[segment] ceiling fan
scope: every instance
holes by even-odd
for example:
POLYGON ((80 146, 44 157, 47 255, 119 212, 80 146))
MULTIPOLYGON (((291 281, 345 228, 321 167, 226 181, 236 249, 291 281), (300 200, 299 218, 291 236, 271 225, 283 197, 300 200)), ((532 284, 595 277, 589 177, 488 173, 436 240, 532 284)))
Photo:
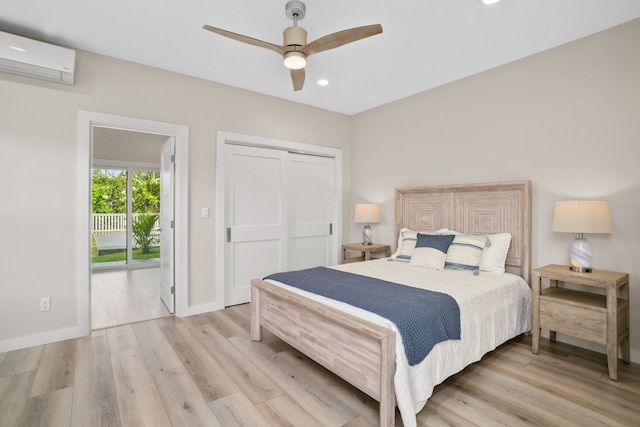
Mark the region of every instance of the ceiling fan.
POLYGON ((207 25, 203 25, 204 29, 235 40, 274 51, 283 56, 285 67, 289 68, 293 85, 294 91, 298 91, 303 88, 305 77, 305 68, 308 56, 331 49, 365 38, 382 33, 382 26, 377 24, 353 28, 326 35, 307 44, 307 33, 305 29, 297 25, 298 21, 304 18, 306 14, 306 5, 301 1, 288 1, 285 6, 285 15, 293 21, 293 26, 286 28, 283 32, 283 45, 278 45, 207 25))

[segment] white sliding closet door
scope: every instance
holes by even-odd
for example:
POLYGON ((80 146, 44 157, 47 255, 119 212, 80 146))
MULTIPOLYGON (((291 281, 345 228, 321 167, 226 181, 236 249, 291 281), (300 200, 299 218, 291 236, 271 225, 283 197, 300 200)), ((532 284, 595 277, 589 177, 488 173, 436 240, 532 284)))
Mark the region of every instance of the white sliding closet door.
POLYGON ((336 190, 333 158, 311 155, 290 153, 283 150, 227 144, 225 148, 225 269, 225 306, 248 302, 250 298, 250 280, 278 272, 332 264, 337 259, 334 227, 336 212, 335 204, 336 190))
POLYGON ((283 151, 241 146, 227 145, 225 151, 226 158, 225 199, 226 218, 225 277, 225 306, 248 302, 250 298, 250 280, 285 269, 287 260, 287 233, 286 208, 286 171, 285 164, 288 153, 283 151))
POLYGON ((287 165, 288 169, 288 240, 289 244, 288 249, 289 270, 295 270, 319 266, 329 265, 334 257, 335 245, 333 244, 332 229, 334 225, 334 208, 333 204, 334 192, 334 160, 330 158, 311 155, 289 154, 287 165))

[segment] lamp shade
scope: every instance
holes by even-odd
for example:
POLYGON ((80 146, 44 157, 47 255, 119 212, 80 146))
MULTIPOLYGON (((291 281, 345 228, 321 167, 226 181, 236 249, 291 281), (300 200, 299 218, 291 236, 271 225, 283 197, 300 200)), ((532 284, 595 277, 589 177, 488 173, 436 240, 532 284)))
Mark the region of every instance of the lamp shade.
POLYGON ((380 223, 380 206, 376 204, 356 204, 355 209, 354 222, 359 223, 380 223))
POLYGON ((559 201, 555 203, 553 219, 552 231, 561 232, 586 233, 612 233, 612 226, 608 201, 559 201))

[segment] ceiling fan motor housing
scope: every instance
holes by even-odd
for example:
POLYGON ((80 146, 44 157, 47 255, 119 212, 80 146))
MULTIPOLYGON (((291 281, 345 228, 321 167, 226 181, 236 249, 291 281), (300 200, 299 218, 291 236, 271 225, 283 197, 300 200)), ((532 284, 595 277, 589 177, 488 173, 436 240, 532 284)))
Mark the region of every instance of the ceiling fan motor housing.
POLYGON ((296 26, 292 26, 286 28, 283 33, 284 46, 295 47, 305 46, 307 43, 307 32, 304 28, 296 26))

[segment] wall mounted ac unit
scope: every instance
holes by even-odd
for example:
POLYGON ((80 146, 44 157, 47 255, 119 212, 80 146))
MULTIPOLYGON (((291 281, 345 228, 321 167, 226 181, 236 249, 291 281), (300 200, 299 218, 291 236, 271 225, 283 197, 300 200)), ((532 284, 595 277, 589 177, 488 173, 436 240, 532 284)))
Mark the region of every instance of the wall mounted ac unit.
POLYGON ((24 76, 71 85, 74 85, 75 51, 70 49, 57 46, 4 32, 0 32, 0 71, 17 75, 24 76))

